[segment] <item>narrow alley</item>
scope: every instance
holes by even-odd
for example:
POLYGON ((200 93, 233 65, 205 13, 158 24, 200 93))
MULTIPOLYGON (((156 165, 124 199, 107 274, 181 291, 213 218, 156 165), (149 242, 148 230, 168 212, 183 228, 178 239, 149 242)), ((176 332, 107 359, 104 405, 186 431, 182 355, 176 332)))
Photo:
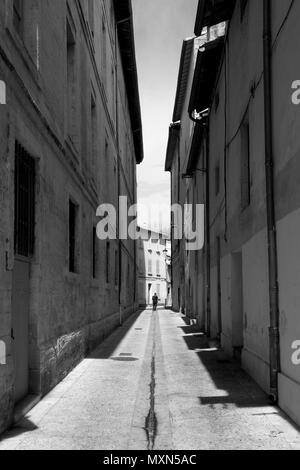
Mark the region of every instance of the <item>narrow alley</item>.
POLYGON ((194 325, 188 325, 185 317, 170 310, 159 310, 155 312, 146 310, 133 316, 120 328, 115 331, 91 356, 86 359, 19 422, 8 432, 1 437, 0 450, 23 449, 72 449, 151 450, 240 449, 300 449, 300 435, 296 428, 278 408, 269 405, 267 397, 239 367, 233 360, 229 360, 221 351, 216 349, 194 325))

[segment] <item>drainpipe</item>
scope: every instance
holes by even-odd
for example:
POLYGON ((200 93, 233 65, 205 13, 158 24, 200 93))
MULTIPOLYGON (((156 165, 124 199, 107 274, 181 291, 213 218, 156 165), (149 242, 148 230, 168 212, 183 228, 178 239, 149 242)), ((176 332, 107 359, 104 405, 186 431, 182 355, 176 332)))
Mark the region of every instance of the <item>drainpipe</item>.
MULTIPOLYGON (((171 235, 170 233, 171 241, 171 298, 172 310, 174 310, 174 305, 173 288, 174 284, 173 275, 173 264, 174 256, 173 258, 174 248, 174 219, 171 219, 171 235)), ((172 171, 172 169, 170 173, 171 187, 170 195, 171 197, 171 207, 173 204, 173 182, 174 176, 172 171)))
POLYGON ((210 163, 209 159, 210 159, 209 131, 208 119, 206 125, 204 129, 205 135, 205 156, 206 162, 205 166, 206 172, 206 194, 205 201, 206 223, 206 277, 207 275, 206 284, 206 300, 207 332, 207 336, 210 337, 211 331, 211 292, 210 269, 211 258, 210 247, 210 187, 209 180, 210 174, 209 169, 210 163))
POLYGON ((268 240, 269 283, 270 323, 269 331, 270 341, 270 398, 274 403, 278 403, 278 374, 280 370, 280 349, 279 326, 279 297, 278 274, 277 241, 274 195, 273 144, 272 113, 272 23, 271 0, 263 0, 263 22, 264 26, 263 37, 264 77, 264 113, 265 117, 264 121, 265 131, 265 167, 266 189, 266 201, 268 240))

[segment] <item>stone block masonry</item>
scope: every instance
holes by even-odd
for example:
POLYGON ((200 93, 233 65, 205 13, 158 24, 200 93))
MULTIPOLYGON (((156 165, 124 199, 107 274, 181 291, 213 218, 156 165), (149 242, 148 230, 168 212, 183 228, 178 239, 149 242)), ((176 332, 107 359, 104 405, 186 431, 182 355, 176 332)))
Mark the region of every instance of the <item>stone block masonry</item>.
POLYGON ((20 11, 13 8, 15 2, 0 2, 0 84, 5 83, 6 101, 0 108, 0 340, 6 346, 6 364, 0 365, 0 433, 11 424, 15 405, 29 394, 44 395, 66 376, 86 355, 120 324, 120 309, 124 320, 137 310, 136 251, 135 242, 129 240, 122 243, 101 241, 95 237, 97 207, 104 202, 116 205, 120 194, 127 196, 131 204, 136 204, 136 164, 143 160, 142 140, 140 128, 140 113, 132 28, 122 41, 123 27, 131 22, 131 1, 124 2, 125 12, 119 11, 118 2, 98 0, 91 2, 57 0, 46 2, 27 0, 20 11), (117 23, 126 12, 126 22, 119 27, 117 23))

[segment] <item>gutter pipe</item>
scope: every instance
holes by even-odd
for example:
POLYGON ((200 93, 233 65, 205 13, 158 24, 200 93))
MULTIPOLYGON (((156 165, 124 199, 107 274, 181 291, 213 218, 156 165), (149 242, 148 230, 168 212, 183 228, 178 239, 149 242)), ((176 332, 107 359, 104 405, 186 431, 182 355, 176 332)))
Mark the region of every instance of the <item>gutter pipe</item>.
POLYGON ((263 23, 264 27, 263 34, 264 83, 264 116, 265 138, 265 168, 266 190, 266 202, 268 241, 269 284, 270 321, 269 334, 270 341, 269 345, 270 351, 270 397, 273 403, 278 403, 278 374, 280 370, 280 346, 279 323, 279 297, 278 274, 278 264, 277 239, 275 209, 274 192, 274 165, 273 146, 272 91, 273 87, 272 72, 272 19, 271 0, 263 0, 263 23))

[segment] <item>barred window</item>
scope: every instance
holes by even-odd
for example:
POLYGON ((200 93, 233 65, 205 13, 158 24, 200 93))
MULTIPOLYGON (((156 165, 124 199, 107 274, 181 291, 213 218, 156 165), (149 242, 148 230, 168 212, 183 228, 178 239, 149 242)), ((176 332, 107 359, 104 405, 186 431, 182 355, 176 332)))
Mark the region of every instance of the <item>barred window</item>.
POLYGON ((79 206, 73 202, 74 201, 69 200, 69 271, 72 273, 79 273, 79 251, 78 247, 79 243, 78 236, 78 220, 79 206))
POLYGON ((15 226, 14 231, 15 237, 15 253, 22 256, 29 257, 34 254, 35 230, 35 159, 16 141, 15 148, 15 226))
POLYGON ((71 24, 67 18, 66 24, 67 38, 66 36, 67 59, 66 63, 67 71, 67 99, 68 135, 72 140, 75 145, 77 141, 77 125, 76 121, 77 105, 77 95, 76 97, 77 89, 76 60, 76 42, 74 33, 72 29, 71 24))

